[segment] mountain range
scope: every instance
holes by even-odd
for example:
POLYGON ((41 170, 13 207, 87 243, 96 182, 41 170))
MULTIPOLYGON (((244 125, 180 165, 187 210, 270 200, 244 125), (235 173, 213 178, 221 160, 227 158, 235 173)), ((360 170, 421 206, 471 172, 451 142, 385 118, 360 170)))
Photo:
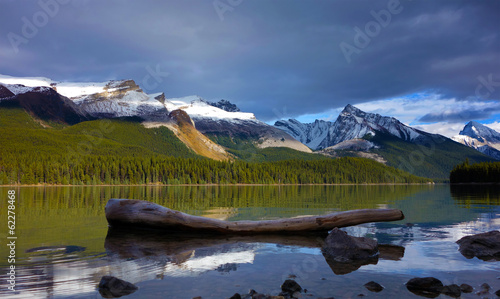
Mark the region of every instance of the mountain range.
POLYGON ((363 138, 367 136, 375 136, 376 132, 382 132, 396 137, 402 140, 412 142, 417 142, 426 139, 426 133, 405 125, 393 117, 388 117, 377 114, 367 113, 351 105, 347 105, 340 114, 336 121, 332 123, 327 121, 317 120, 313 123, 305 124, 293 119, 277 121, 274 126, 281 129, 308 146, 314 150, 321 150, 333 146, 345 141, 363 138))
POLYGON ((147 94, 132 80, 122 80, 99 83, 77 83, 57 82, 41 77, 22 78, 0 75, 0 101, 1 105, 16 105, 21 107, 45 126, 51 126, 54 122, 71 125, 99 119, 134 119, 145 128, 167 128, 185 145, 196 154, 217 160, 240 159, 251 161, 263 161, 288 158, 317 159, 320 155, 329 157, 354 156, 369 158, 420 176, 435 178, 446 178, 452 167, 468 158, 472 163, 500 158, 500 134, 476 122, 469 123, 455 139, 459 143, 440 135, 428 133, 406 125, 394 118, 366 112, 348 104, 334 122, 318 120, 307 125, 296 120, 279 120, 272 126, 258 120, 253 113, 241 112, 237 106, 226 100, 211 103, 198 96, 191 96, 179 98, 167 98, 164 93, 147 94))
POLYGON ((334 122, 318 120, 312 123, 305 124, 293 119, 276 121, 274 126, 283 130, 310 147, 318 153, 335 157, 344 156, 356 156, 372 159, 417 175, 436 178, 445 178, 453 166, 467 158, 474 163, 496 159, 495 157, 487 156, 487 152, 482 154, 466 145, 459 144, 451 139, 441 135, 428 133, 408 126, 393 117, 382 116, 374 113, 367 113, 351 105, 347 105, 334 122))
MULTIPOLYGON (((170 129, 193 150, 198 154, 211 158, 221 159, 231 159, 231 154, 213 142, 209 137, 215 134, 232 138, 238 138, 251 139, 259 149, 270 147, 285 147, 307 153, 312 152, 309 148, 282 131, 256 119, 255 114, 241 112, 237 106, 225 100, 214 103, 210 103, 198 96, 190 96, 179 98, 166 98, 164 93, 147 94, 132 80, 123 80, 98 83, 77 83, 55 82, 47 78, 39 77, 20 78, 0 75, 0 100, 7 101, 19 101, 23 108, 42 119, 46 119, 47 114, 57 114, 65 117, 57 117, 52 119, 70 124, 93 119, 125 117, 140 117, 146 127, 155 127, 164 126, 170 129), (179 127, 178 118, 172 118, 172 111, 183 110, 196 129, 185 132, 179 127), (68 111, 59 109, 54 113, 52 105, 57 102, 60 107, 69 107, 68 111), (49 99, 46 94, 50 94, 58 100, 49 99), (186 138, 187 135, 193 136, 197 138, 186 138)), ((181 128, 188 129, 187 125, 181 128)))

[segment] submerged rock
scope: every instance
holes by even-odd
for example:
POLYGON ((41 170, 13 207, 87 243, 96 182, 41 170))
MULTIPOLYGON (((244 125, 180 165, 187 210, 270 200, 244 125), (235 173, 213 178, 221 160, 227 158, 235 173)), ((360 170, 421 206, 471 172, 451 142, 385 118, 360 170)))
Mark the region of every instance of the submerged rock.
POLYGON ((460 246, 459 250, 466 258, 470 259, 475 256, 483 260, 492 260, 492 259, 500 261, 500 231, 489 231, 491 232, 484 233, 468 236, 462 238, 456 242, 460 246))
POLYGON ((385 288, 378 283, 373 281, 370 281, 364 285, 369 291, 374 292, 379 292, 383 290, 385 288))
POLYGON ((439 280, 433 277, 425 277, 423 278, 414 278, 409 280, 406 284, 408 290, 413 293, 417 295, 422 296, 429 298, 434 298, 439 296, 444 287, 443 283, 439 280))
POLYGON ((473 291, 473 287, 467 284, 464 283, 460 285, 460 288, 463 293, 472 293, 473 291))
POLYGON ((459 298, 461 295, 461 289, 458 285, 454 284, 450 285, 448 285, 443 288, 441 292, 446 295, 455 298, 459 298))
POLYGON ((103 276, 99 284, 99 292, 103 298, 116 298, 131 294, 136 291, 138 287, 131 283, 120 279, 113 276, 103 276))
POLYGON ((490 294, 490 290, 491 288, 489 284, 485 283, 484 282, 481 286, 481 290, 477 292, 476 291, 476 295, 480 295, 478 296, 490 294))
POLYGON ((248 294, 244 295, 243 296, 238 293, 236 293, 229 299, 281 299, 290 298, 292 297, 275 296, 267 294, 258 293, 258 292, 252 289, 251 289, 248 294))

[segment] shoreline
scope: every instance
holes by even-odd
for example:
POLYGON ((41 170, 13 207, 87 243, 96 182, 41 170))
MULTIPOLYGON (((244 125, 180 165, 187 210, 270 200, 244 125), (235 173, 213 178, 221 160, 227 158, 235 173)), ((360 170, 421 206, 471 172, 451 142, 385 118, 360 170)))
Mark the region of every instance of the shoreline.
MULTIPOLYGON (((112 186, 121 187, 127 186, 148 187, 167 187, 184 186, 182 187, 191 186, 215 187, 226 186, 376 186, 381 185, 392 186, 415 185, 427 185, 431 186, 436 185, 450 185, 450 183, 439 183, 432 182, 428 183, 361 183, 357 184, 355 183, 333 184, 265 184, 246 184, 242 183, 232 184, 120 184, 116 184, 78 185, 64 185, 44 184, 28 185, 24 184, 8 185, 0 185, 0 187, 114 187, 112 186)), ((491 184, 497 184, 496 182, 491 184)), ((483 185, 486 183, 482 183, 483 185)))

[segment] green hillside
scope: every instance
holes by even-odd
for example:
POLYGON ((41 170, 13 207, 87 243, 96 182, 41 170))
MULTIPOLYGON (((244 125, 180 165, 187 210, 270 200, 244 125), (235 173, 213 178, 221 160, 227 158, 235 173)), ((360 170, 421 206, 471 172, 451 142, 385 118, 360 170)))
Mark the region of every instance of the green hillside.
POLYGON ((322 160, 331 159, 322 155, 302 152, 286 147, 278 147, 260 148, 255 145, 258 141, 258 139, 251 138, 233 137, 222 135, 209 134, 208 137, 215 142, 225 147, 227 151, 239 159, 249 162, 266 162, 296 159, 309 161, 310 160, 322 160))
POLYGON ((373 152, 380 155, 387 161, 387 165, 406 171, 418 176, 441 179, 448 179, 450 172, 454 166, 468 159, 473 163, 492 161, 493 159, 471 148, 458 143, 446 138, 429 138, 429 142, 422 144, 418 144, 407 142, 388 134, 377 133, 374 137, 366 138, 380 146, 380 149, 372 149, 373 152))
POLYGON ((0 184, 59 184, 84 185, 115 184, 230 184, 240 183, 255 184, 324 184, 347 183, 421 183, 427 180, 367 159, 355 158, 332 159, 316 154, 303 153, 287 148, 258 148, 250 140, 221 138, 215 138, 218 142, 227 147, 232 154, 239 159, 233 162, 212 160, 198 156, 183 144, 171 131, 164 127, 147 129, 142 126, 139 119, 134 118, 88 121, 70 126, 33 119, 23 108, 0 104, 0 134, 2 138, 0 145, 0 184))
POLYGON ((164 127, 147 129, 142 126, 137 119, 96 120, 84 122, 71 126, 63 126, 59 124, 42 124, 36 121, 21 108, 17 107, 4 107, 0 106, 0 133, 2 137, 0 148, 1 156, 10 155, 21 156, 27 154, 47 154, 63 158, 72 159, 78 156, 95 155, 131 156, 161 154, 178 157, 192 158, 199 157, 183 144, 171 131, 164 127))

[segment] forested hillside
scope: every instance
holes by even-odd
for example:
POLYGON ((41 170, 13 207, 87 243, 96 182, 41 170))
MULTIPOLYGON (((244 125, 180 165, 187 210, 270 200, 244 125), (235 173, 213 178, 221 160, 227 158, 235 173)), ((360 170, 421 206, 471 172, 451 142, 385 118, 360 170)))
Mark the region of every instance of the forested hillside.
POLYGON ((2 171, 0 171, 0 184, 70 184, 74 185, 123 184, 238 184, 334 184, 357 183, 424 183, 429 181, 367 159, 357 158, 347 158, 313 161, 289 160, 274 162, 251 163, 242 161, 228 162, 205 159, 179 158, 155 155, 138 157, 130 156, 125 157, 111 156, 85 156, 75 160, 65 160, 64 156, 57 156, 41 154, 19 156, 9 155, 5 159, 2 155, 2 171))
POLYGON ((387 165, 392 166, 419 176, 443 179, 448 178, 450 172, 457 163, 463 161, 467 158, 474 163, 492 161, 493 159, 471 148, 465 146, 446 138, 428 138, 431 141, 419 144, 408 142, 387 134, 378 133, 375 136, 367 139, 381 146, 372 152, 380 155, 387 161, 387 165))
POLYGON ((500 183, 500 162, 486 162, 473 164, 469 164, 469 160, 467 160, 461 164, 454 167, 450 174, 450 183, 500 183))
POLYGON ((291 149, 275 148, 261 149, 237 140, 229 150, 239 159, 235 161, 215 161, 197 155, 183 144, 170 130, 164 127, 146 129, 136 118, 88 121, 71 126, 39 121, 20 108, 2 106, 0 110, 0 132, 2 139, 0 146, 0 184, 69 184, 74 185, 107 184, 305 184, 378 183, 421 183, 427 180, 370 160, 355 158, 329 159, 319 155, 302 153, 291 149))

